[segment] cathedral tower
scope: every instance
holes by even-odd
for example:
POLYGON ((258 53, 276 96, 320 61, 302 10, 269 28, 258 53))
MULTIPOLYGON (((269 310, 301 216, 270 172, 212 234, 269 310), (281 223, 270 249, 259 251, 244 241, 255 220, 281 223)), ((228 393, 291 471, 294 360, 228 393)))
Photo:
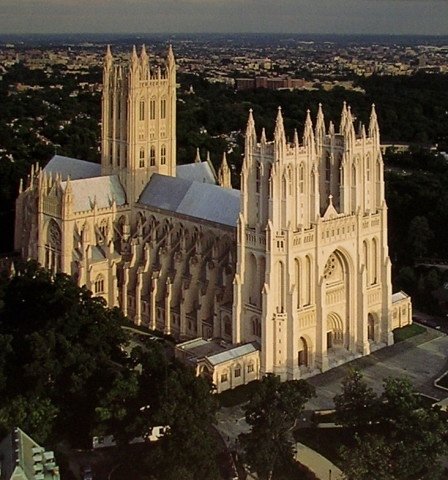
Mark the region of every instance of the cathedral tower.
POLYGON ((144 45, 139 56, 134 46, 128 65, 116 64, 109 47, 104 60, 103 79, 102 114, 102 175, 118 174, 125 188, 129 204, 135 202, 153 173, 160 173, 175 177, 176 159, 176 69, 174 56, 170 45, 166 61, 165 69, 151 66, 144 45))
POLYGON ((273 141, 267 142, 264 130, 258 142, 253 117, 250 112, 246 131, 245 154, 241 177, 241 212, 238 224, 237 251, 233 314, 233 341, 238 344, 257 340, 261 345, 261 368, 263 373, 273 372, 287 379, 309 376, 391 343, 391 286, 387 239, 387 210, 384 197, 383 167, 375 109, 372 109, 368 135, 363 127, 355 134, 351 109, 344 104, 338 134, 332 124, 326 129, 323 110, 319 107, 315 128, 308 111, 301 143, 296 131, 292 143, 287 142, 280 108, 277 117, 273 141))

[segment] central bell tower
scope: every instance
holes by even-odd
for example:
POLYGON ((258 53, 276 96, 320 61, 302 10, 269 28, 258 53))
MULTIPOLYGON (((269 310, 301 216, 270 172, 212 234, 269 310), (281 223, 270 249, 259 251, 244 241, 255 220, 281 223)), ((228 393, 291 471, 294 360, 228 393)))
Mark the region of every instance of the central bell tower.
POLYGON ((103 73, 102 116, 102 155, 101 162, 103 175, 117 174, 126 190, 128 203, 135 203, 154 172, 175 177, 176 157, 176 68, 174 55, 170 45, 164 67, 151 67, 145 45, 138 56, 134 45, 128 65, 117 64, 108 46, 105 57, 103 73))

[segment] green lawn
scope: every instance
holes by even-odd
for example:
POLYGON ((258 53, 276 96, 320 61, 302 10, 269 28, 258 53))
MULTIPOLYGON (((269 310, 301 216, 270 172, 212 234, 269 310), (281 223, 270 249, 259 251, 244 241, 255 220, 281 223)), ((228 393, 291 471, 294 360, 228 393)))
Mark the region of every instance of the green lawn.
POLYGON ((409 325, 393 330, 394 339, 394 343, 397 343, 407 339, 425 332, 426 331, 425 327, 414 323, 414 324, 409 325))

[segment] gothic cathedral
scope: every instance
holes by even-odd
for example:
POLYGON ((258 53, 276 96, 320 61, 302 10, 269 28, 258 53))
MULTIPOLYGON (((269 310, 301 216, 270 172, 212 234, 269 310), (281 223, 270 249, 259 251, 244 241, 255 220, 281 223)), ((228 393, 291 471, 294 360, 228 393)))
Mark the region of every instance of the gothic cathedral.
POLYGON ((127 65, 118 64, 108 49, 104 60, 101 165, 57 155, 43 168, 34 165, 25 185, 21 185, 16 205, 15 247, 25 259, 32 258, 53 272, 66 272, 106 301, 109 306, 119 306, 135 324, 172 335, 178 342, 176 354, 196 367, 198 374, 210 375, 220 392, 258 378, 271 371, 286 379, 305 378, 393 343, 392 329, 412 323, 411 299, 403 292, 392 294, 391 269, 387 241, 387 216, 379 129, 374 106, 367 129, 362 125, 356 133, 350 108, 344 104, 338 131, 332 122, 326 125, 320 104, 314 127, 308 111, 301 141, 296 131, 292 143, 287 142, 279 108, 273 141, 269 141, 263 131, 258 139, 251 111, 247 125, 240 191, 231 188, 230 171, 225 155, 217 174, 210 162, 198 158, 191 164, 176 166, 176 63, 170 46, 163 69, 152 66, 144 46, 139 56, 134 48, 127 65))

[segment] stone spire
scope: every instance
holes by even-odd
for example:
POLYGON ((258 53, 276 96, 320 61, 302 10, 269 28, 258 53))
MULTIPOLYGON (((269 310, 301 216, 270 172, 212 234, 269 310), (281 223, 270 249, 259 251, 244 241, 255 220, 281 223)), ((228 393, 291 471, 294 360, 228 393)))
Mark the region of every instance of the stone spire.
POLYGON ((320 141, 322 141, 325 135, 325 124, 323 111, 321 102, 319 104, 318 111, 316 120, 315 133, 316 138, 320 141))
POLYGON ((135 44, 134 46, 133 44, 133 48, 131 56, 131 69, 135 70, 138 66, 138 57, 135 44))
POLYGON ((230 169, 227 161, 226 154, 224 151, 222 161, 220 167, 218 171, 218 182, 221 187, 228 188, 232 188, 231 181, 231 174, 230 169))
POLYGON ((275 141, 281 141, 286 142, 282 112, 282 111, 281 107, 278 107, 278 111, 276 121, 274 136, 275 141))
POLYGON ((146 53, 146 48, 144 44, 142 44, 141 52, 140 57, 141 63, 145 73, 147 67, 148 67, 149 62, 149 58, 147 52, 146 53))
POLYGON ((275 131, 274 130, 275 161, 283 161, 286 144, 286 137, 285 135, 283 119, 281 107, 278 107, 278 111, 276 120, 275 131))
POLYGON ((310 111, 308 108, 305 122, 304 131, 303 142, 305 146, 313 145, 314 141, 313 126, 310 113, 310 111))
POLYGON ((109 43, 107 46, 106 53, 104 59, 104 67, 105 69, 109 69, 112 67, 113 61, 113 57, 111 51, 109 43))
POLYGON ((196 150, 195 164, 196 163, 201 163, 200 151, 199 146, 196 150))
POLYGON ((347 106, 345 100, 343 103, 343 108, 342 108, 340 125, 339 132, 342 133, 344 132, 347 121, 347 106))
POLYGON ((261 144, 266 144, 267 142, 265 128, 263 127, 262 129, 261 136, 260 140, 261 144))
POLYGON ((379 140, 379 128, 377 116, 375 108, 375 104, 372 104, 372 108, 370 117, 369 128, 369 137, 374 138, 376 138, 378 142, 379 140))
POLYGON ((170 43, 168 50, 167 57, 167 61, 168 69, 175 66, 175 59, 172 47, 172 46, 170 43))
POLYGON ((294 146, 295 148, 299 148, 299 138, 297 129, 294 129, 294 135, 293 140, 294 146))
POLYGON ((246 138, 247 140, 250 136, 253 140, 254 138, 254 143, 256 143, 256 137, 255 124, 253 116, 253 112, 252 109, 249 109, 249 113, 246 130, 246 138))

